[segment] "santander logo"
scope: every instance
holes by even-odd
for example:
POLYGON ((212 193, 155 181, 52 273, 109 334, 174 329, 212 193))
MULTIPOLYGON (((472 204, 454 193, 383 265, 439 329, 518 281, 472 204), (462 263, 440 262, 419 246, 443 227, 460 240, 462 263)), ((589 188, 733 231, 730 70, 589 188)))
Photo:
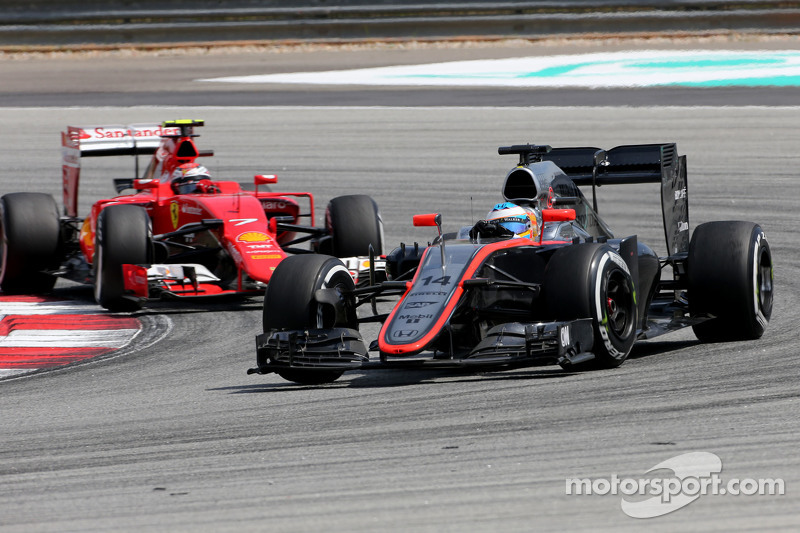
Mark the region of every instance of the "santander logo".
POLYGON ((103 140, 120 139, 132 136, 138 138, 156 138, 168 135, 180 135, 180 128, 165 128, 159 125, 152 126, 136 127, 129 128, 121 126, 119 127, 100 126, 90 129, 80 129, 78 133, 79 140, 103 140))

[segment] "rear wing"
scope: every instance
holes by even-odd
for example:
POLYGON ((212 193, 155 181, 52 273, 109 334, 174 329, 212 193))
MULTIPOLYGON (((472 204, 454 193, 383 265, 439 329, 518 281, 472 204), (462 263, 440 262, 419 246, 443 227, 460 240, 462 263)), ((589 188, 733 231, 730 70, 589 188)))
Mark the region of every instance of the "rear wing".
POLYGON ((148 154, 154 154, 160 144, 162 136, 180 135, 180 127, 165 127, 160 124, 134 124, 128 125, 70 126, 61 133, 62 145, 62 171, 64 212, 66 216, 77 217, 78 189, 82 157, 113 156, 148 154))
POLYGON ((591 147, 567 148, 554 148, 540 158, 552 161, 560 168, 578 185, 591 185, 596 153, 605 154, 605 160, 598 169, 596 185, 661 182, 662 168, 672 166, 677 153, 675 144, 667 144, 628 145, 620 146, 607 150, 591 147))
POLYGON ((660 183, 662 211, 668 255, 688 252, 689 238, 689 225, 686 156, 678 156, 676 143, 625 145, 606 150, 590 147, 551 148, 547 146, 523 145, 500 148, 499 154, 520 154, 520 164, 528 164, 533 160, 553 161, 577 185, 601 186, 606 185, 648 183, 660 183))
POLYGON ((606 158, 595 168, 595 160, 603 160, 603 151, 596 148, 566 148, 554 149, 542 157, 554 162, 578 185, 601 185, 644 183, 660 183, 663 222, 668 255, 688 252, 689 238, 689 222, 686 163, 686 156, 678 156, 676 143, 662 144, 626 145, 613 148, 604 152, 606 158))

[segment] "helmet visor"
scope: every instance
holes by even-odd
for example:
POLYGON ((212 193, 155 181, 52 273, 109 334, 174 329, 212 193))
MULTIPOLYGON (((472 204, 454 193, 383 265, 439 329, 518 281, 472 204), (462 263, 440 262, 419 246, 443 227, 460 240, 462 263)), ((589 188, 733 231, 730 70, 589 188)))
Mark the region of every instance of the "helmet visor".
POLYGON ((504 218, 493 221, 498 224, 515 234, 521 234, 525 233, 530 230, 529 222, 523 220, 519 218, 504 218))
POLYGON ((196 181, 190 181, 174 184, 173 188, 177 194, 190 194, 198 192, 199 188, 196 181))

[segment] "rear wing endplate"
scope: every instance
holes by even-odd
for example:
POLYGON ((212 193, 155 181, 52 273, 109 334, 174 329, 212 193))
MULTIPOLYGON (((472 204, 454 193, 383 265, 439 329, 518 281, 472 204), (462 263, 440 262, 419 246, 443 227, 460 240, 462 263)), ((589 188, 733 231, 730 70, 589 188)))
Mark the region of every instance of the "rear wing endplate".
POLYGON ((162 136, 175 135, 180 134, 180 127, 165 127, 160 124, 134 124, 128 125, 70 126, 61 133, 62 145, 62 171, 64 212, 66 216, 77 217, 79 176, 80 178, 81 157, 111 156, 153 154, 160 144, 162 136))
POLYGON ((594 185, 598 186, 616 184, 661 183, 661 202, 666 242, 669 255, 688 252, 689 238, 689 226, 686 157, 678 155, 676 143, 619 146, 605 151, 605 161, 597 167, 594 175, 596 156, 604 150, 591 147, 569 148, 554 148, 540 156, 542 160, 552 161, 560 168, 578 185, 594 185))

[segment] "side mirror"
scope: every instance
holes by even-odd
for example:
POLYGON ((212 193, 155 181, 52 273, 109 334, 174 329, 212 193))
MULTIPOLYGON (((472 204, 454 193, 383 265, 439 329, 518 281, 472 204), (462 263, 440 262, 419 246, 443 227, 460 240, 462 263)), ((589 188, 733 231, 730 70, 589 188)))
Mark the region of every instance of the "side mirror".
POLYGON ((279 181, 277 175, 273 174, 266 174, 264 175, 255 175, 254 178, 255 185, 262 185, 275 184, 279 181))
POLYGON ((264 174, 262 175, 255 175, 254 177, 255 193, 258 194, 258 185, 263 185, 276 184, 278 180, 277 175, 273 174, 264 174))
POLYGON ((419 214, 413 216, 413 225, 417 227, 432 226, 441 226, 441 214, 435 213, 429 214, 419 214))
POLYGON ((137 190, 152 189, 158 189, 160 182, 154 179, 134 179, 133 182, 133 188, 137 190))
POLYGON ((572 221, 576 219, 576 214, 574 209, 542 209, 542 218, 543 222, 557 222, 572 221))

